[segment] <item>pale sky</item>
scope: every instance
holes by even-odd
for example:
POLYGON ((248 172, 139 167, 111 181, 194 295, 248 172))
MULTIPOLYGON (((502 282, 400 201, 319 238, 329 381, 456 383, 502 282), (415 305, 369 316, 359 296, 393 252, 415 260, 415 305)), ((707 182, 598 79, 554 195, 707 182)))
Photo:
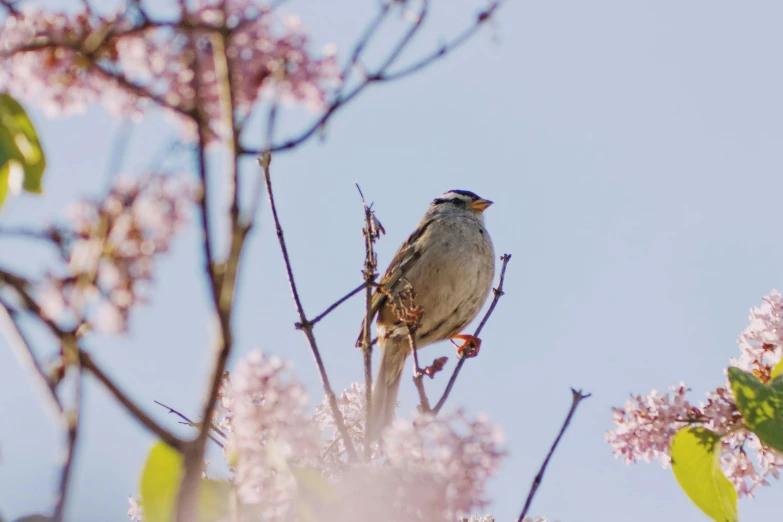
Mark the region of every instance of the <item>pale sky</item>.
MULTIPOLYGON (((500 522, 516 519, 533 478, 569 406, 572 386, 594 394, 580 409, 552 461, 531 512, 564 522, 649 522, 706 519, 679 488, 671 472, 655 464, 628 466, 614 459, 603 435, 611 426, 611 407, 621 405, 630 393, 644 393, 687 381, 693 402, 724 381, 722 370, 738 352, 735 340, 763 295, 782 286, 783 242, 779 241, 783 123, 781 56, 783 5, 776 1, 509 1, 491 28, 443 62, 401 83, 373 88, 331 122, 326 140, 277 157, 273 166, 280 211, 307 311, 313 315, 359 282, 362 264, 361 209, 353 183, 358 180, 388 232, 377 247, 383 268, 418 221, 430 200, 450 188, 469 189, 496 202, 485 214, 497 253, 512 252, 504 298, 484 331, 481 356, 468 362, 449 402, 472 413, 486 413, 505 428, 510 456, 492 485, 492 512, 500 522)), ((146 409, 179 433, 188 432, 152 403, 157 399, 194 416, 201 405, 211 346, 198 230, 194 224, 177 239, 173 252, 158 265, 152 304, 135 311, 127 339, 91 338, 91 352, 146 409)), ((136 494, 137 475, 153 439, 88 378, 84 423, 69 514, 77 522, 126 521, 127 496, 136 494)), ((0 339, 0 512, 7 519, 50 508, 55 494, 57 433, 4 342, 0 339)), ((50 121, 31 111, 49 157, 45 197, 23 197, 5 204, 1 222, 38 224, 63 214, 64 205, 75 198, 98 195, 105 185, 107 164, 118 123, 98 108, 80 116, 50 121)), ((237 350, 232 362, 254 347, 292 360, 316 403, 321 389, 303 336, 293 328, 295 315, 266 206, 245 257, 236 318, 237 350)), ((361 321, 362 302, 356 298, 318 326, 317 333, 333 384, 339 390, 361 379, 361 353, 352 347, 361 321)), ((300 14, 319 45, 334 41, 343 52, 374 10, 345 0, 314 2, 291 0, 286 9, 300 14)), ((151 117, 133 128, 123 170, 138 174, 173 133, 160 117, 151 117)), ((423 53, 464 25, 477 3, 435 3, 427 31, 414 48, 423 53)), ((743 520, 761 520, 779 512, 780 482, 738 505, 743 520)), ((5 240, 0 245, 0 265, 21 270, 37 264, 45 250, 5 240)), ((449 369, 455 362, 451 345, 445 343, 423 350, 424 360, 450 354, 449 369)), ((403 381, 401 412, 414 410, 415 388, 403 381)), ((446 382, 442 376, 427 385, 432 397, 446 382)), ((192 167, 182 153, 174 164, 192 167)))

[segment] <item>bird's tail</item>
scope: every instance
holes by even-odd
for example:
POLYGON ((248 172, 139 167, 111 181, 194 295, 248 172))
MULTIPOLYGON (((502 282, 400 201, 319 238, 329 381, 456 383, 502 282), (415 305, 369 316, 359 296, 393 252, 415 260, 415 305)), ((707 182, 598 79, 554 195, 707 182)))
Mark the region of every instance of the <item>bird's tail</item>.
POLYGON ((409 350, 407 342, 397 343, 390 340, 381 347, 383 352, 379 369, 373 389, 370 417, 367 429, 367 441, 372 442, 377 440, 385 429, 392 423, 396 409, 402 371, 403 371, 409 350))

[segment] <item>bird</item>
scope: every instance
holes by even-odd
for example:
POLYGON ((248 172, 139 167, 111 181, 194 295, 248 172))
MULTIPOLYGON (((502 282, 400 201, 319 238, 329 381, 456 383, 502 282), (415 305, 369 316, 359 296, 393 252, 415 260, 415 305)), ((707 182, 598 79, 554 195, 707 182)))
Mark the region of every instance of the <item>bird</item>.
MULTIPOLYGON (((401 316, 394 301, 410 293, 413 302, 416 326, 412 333, 417 349, 448 339, 461 339, 463 343, 458 350, 459 355, 475 355, 480 347, 481 339, 460 333, 478 314, 489 296, 495 273, 495 255, 492 241, 484 223, 484 212, 493 202, 467 190, 449 190, 433 200, 414 231, 399 248, 373 294, 367 319, 377 318, 376 324, 381 360, 373 388, 366 436, 369 441, 375 441, 393 421, 402 372, 411 352, 408 326, 412 321, 401 316)), ((362 346, 365 326, 364 321, 356 346, 362 346)))

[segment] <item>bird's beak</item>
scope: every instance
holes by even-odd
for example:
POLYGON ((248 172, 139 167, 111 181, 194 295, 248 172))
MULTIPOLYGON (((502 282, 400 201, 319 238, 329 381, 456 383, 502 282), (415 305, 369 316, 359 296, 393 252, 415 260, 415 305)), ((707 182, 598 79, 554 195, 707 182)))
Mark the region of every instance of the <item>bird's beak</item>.
POLYGON ((470 205, 471 208, 476 210, 482 212, 494 203, 492 201, 484 199, 478 199, 470 205))

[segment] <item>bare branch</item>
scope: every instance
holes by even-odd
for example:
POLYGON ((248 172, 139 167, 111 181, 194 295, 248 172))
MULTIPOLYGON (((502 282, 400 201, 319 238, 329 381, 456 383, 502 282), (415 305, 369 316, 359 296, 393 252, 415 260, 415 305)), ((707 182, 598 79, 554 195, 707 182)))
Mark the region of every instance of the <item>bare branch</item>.
POLYGON ((293 271, 282 228, 277 211, 271 181, 270 169, 271 159, 271 154, 267 152, 258 160, 263 172, 267 194, 270 205, 277 236, 285 265, 287 276, 297 312, 299 316, 299 329, 304 332, 319 373, 324 390, 330 405, 330 409, 336 425, 343 439, 350 458, 356 460, 356 452, 347 430, 343 416, 337 404, 336 396, 330 384, 321 355, 316 342, 311 322, 307 319, 294 278, 293 271))
POLYGON ((408 324, 408 338, 414 361, 413 380, 418 392, 420 400, 420 409, 421 413, 429 413, 432 411, 423 383, 424 372, 420 367, 414 329, 408 324))
POLYGON ((352 70, 358 64, 362 54, 369 43, 375 35, 388 15, 393 4, 393 1, 386 0, 383 4, 377 16, 370 23, 367 27, 354 48, 351 57, 342 72, 343 87, 347 84, 352 70))
MULTIPOLYGON (((310 325, 314 326, 342 304, 362 290, 368 287, 368 285, 366 282, 361 284, 357 287, 352 290, 347 294, 332 304, 323 312, 310 321, 310 325)), ((298 322, 296 325, 298 329, 301 326, 298 322)))
MULTIPOLYGON (((196 423, 180 412, 154 399, 155 403, 168 410, 169 413, 177 416, 184 420, 180 423, 197 429, 201 429, 201 423, 196 423)), ((210 424, 210 429, 225 439, 227 435, 214 424, 210 424)), ((215 438, 211 433, 207 436, 220 447, 224 448, 224 443, 215 438)))
MULTIPOLYGON (((367 203, 360 187, 357 182, 356 186, 361 198, 365 220, 363 231, 365 242, 365 257, 363 273, 366 291, 365 298, 365 316, 363 322, 362 342, 365 382, 366 408, 366 426, 370 426, 370 419, 372 408, 372 389, 373 385, 372 370, 372 355, 373 345, 371 337, 372 307, 373 287, 377 278, 377 256, 374 250, 374 243, 385 231, 376 218, 372 209, 367 203)), ((365 458, 369 460, 371 453, 370 444, 365 444, 365 458)))
MULTIPOLYGON (((501 257, 502 263, 498 287, 493 290, 494 296, 490 306, 473 335, 474 337, 478 337, 492 314, 499 300, 504 294, 503 287, 507 265, 511 258, 511 254, 505 254, 501 257)), ((433 409, 434 414, 439 413, 449 396, 457 378, 467 357, 460 355, 458 363, 452 375, 442 396, 433 409)), ((467 349, 463 354, 470 353, 467 349)))
MULTIPOLYGON (((221 31, 211 34, 216 78, 219 88, 220 111, 226 135, 222 137, 229 151, 227 168, 231 197, 231 207, 229 212, 231 237, 227 260, 218 267, 213 261, 209 274, 213 290, 214 303, 219 325, 219 335, 218 348, 211 375, 210 383, 204 403, 202 416, 204 420, 197 437, 184 453, 184 474, 178 500, 177 521, 187 522, 196 518, 196 497, 203 464, 203 458, 210 429, 210 422, 227 362, 233 346, 231 319, 242 250, 252 223, 253 215, 246 224, 240 218, 237 129, 232 98, 232 86, 225 39, 228 29, 223 27, 221 31)), ((200 167, 203 182, 207 181, 206 166, 202 163, 205 152, 205 120, 199 117, 199 145, 200 167)), ((210 237, 206 228, 205 247, 209 247, 210 237)), ((208 215, 204 207, 202 216, 208 224, 208 215)), ((195 38, 191 32, 190 39, 195 52, 195 38)), ((199 71, 195 71, 196 81, 200 83, 199 71)), ((207 183, 204 183, 204 194, 206 197, 207 183)), ((224 5, 223 20, 227 19, 224 5)), ((197 59, 193 63, 196 70, 197 59)))
POLYGON ((79 351, 79 358, 82 368, 96 377, 107 390, 130 414, 155 435, 177 451, 183 452, 185 447, 188 443, 170 432, 161 426, 132 401, 95 362, 89 354, 84 351, 79 351))
POLYGON ((82 369, 78 353, 79 349, 75 336, 68 334, 60 338, 63 356, 66 364, 66 369, 76 373, 74 394, 75 398, 73 406, 70 410, 63 410, 63 416, 66 426, 67 441, 65 453, 65 460, 61 472, 59 483, 58 493, 53 516, 54 522, 62 522, 64 516, 66 503, 70 487, 81 416, 82 390, 82 369))
POLYGON ((444 57, 458 48, 471 39, 502 5, 506 0, 501 0, 492 3, 488 8, 477 15, 476 22, 467 29, 452 40, 441 46, 435 51, 416 62, 398 71, 388 73, 383 75, 382 81, 395 81, 413 74, 423 69, 444 57))
MULTIPOLYGON (((322 115, 318 118, 304 131, 296 137, 263 149, 248 147, 243 147, 243 153, 258 156, 265 150, 272 152, 278 152, 292 149, 309 139, 342 107, 346 105, 371 84, 390 82, 406 77, 422 69, 449 54, 472 38, 502 5, 505 0, 498 0, 477 15, 474 23, 466 30, 451 41, 412 65, 399 71, 390 73, 387 69, 393 65, 419 30, 427 13, 427 1, 423 5, 417 20, 397 43, 375 73, 368 74, 364 80, 347 93, 338 90, 336 97, 322 115)), ((375 24, 381 16, 379 15, 368 27, 377 31, 375 24)), ((366 32, 359 41, 358 46, 368 37, 366 32)))
POLYGON ((569 425, 576 410, 581 401, 591 396, 589 393, 584 395, 581 390, 571 389, 573 398, 571 407, 558 434, 553 443, 541 467, 535 477, 531 486, 522 511, 517 522, 522 522, 527 514, 537 490, 541 483, 547 466, 555 451, 557 446, 569 425))

